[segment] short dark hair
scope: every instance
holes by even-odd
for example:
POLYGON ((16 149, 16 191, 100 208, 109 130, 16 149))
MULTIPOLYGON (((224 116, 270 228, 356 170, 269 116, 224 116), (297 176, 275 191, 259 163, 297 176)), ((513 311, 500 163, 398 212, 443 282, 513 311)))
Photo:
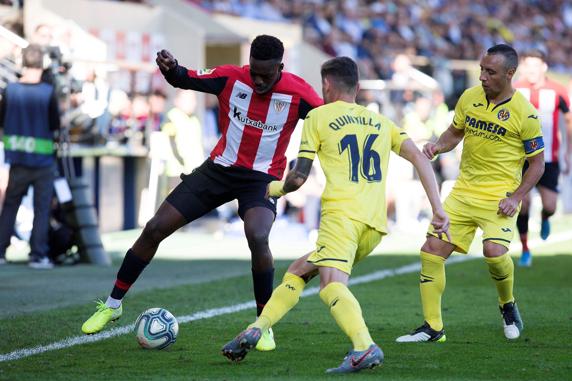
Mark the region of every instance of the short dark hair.
POLYGON ((522 59, 530 57, 533 58, 538 58, 544 62, 546 62, 546 54, 543 50, 537 49, 532 49, 525 51, 521 56, 522 59))
POLYGON ((37 44, 30 44, 29 46, 22 50, 22 66, 28 68, 43 69, 43 60, 44 54, 43 50, 41 46, 37 44))
POLYGON ((250 53, 250 57, 259 60, 282 60, 284 53, 284 47, 282 42, 277 38, 273 36, 267 35, 258 35, 253 41, 251 45, 250 53))
POLYGON ((516 69, 518 66, 518 54, 514 48, 506 44, 497 44, 488 49, 487 52, 488 55, 494 55, 499 54, 505 57, 505 65, 506 69, 516 69))
POLYGON ((328 77, 332 79, 341 90, 348 91, 354 90, 358 84, 359 76, 357 64, 349 57, 336 57, 325 62, 321 68, 321 74, 322 78, 328 77))

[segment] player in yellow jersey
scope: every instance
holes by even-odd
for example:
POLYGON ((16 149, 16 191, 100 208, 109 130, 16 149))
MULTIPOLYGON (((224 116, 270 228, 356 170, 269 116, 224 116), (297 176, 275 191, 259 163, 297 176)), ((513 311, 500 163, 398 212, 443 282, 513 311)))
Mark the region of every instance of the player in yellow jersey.
POLYGON ((514 90, 511 81, 518 64, 517 52, 508 45, 501 44, 489 48, 480 62, 481 72, 480 77, 481 85, 466 90, 457 103, 453 123, 440 137, 436 143, 427 143, 422 150, 430 160, 438 154, 450 151, 464 139, 459 177, 444 204, 451 221, 450 233, 452 240, 438 237, 430 226, 427 239, 421 250, 420 290, 425 323, 410 334, 399 337, 397 342, 445 341, 441 309, 441 299, 445 286, 445 261, 454 250, 465 254, 468 250, 478 227, 483 230, 483 249, 486 263, 499 295, 499 305, 503 319, 504 334, 507 339, 517 339, 524 326, 513 296, 514 264, 507 252, 516 228, 516 220, 522 199, 538 181, 544 170, 544 145, 537 112, 521 93, 514 90), (522 179, 522 169, 525 159, 529 162, 529 169, 522 179))
POLYGON ((298 189, 306 181, 316 154, 325 173, 327 182, 322 198, 321 222, 315 251, 303 256, 290 265, 281 284, 276 288, 258 320, 222 348, 223 355, 234 361, 241 361, 260 338, 261 333, 275 324, 296 305, 307 282, 316 275, 320 275, 320 297, 327 306, 339 326, 352 341, 353 349, 338 368, 327 369, 332 373, 349 373, 379 365, 383 360, 383 352, 373 341, 362 316, 360 305, 346 286, 354 263, 362 260, 376 247, 387 232, 385 191, 389 154, 393 151, 412 163, 417 170, 432 206, 434 215, 432 222, 436 235, 447 234, 448 218, 441 205, 435 178, 429 161, 406 135, 387 118, 356 104, 355 97, 359 87, 357 65, 346 56, 324 62, 321 71, 324 100, 327 104, 310 112, 304 123, 301 144, 295 168, 289 173, 284 181, 276 181, 269 184, 269 196, 280 196, 298 189))

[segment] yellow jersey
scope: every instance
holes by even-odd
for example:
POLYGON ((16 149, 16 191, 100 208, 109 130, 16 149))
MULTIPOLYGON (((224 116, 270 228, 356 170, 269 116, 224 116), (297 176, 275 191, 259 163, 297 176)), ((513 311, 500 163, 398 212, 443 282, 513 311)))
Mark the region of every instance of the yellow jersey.
POLYGON ((309 112, 304 122, 300 149, 297 157, 311 159, 317 154, 326 178, 326 186, 322 196, 322 215, 331 212, 340 212, 352 219, 362 222, 383 233, 387 232, 386 199, 385 195, 387 172, 390 150, 399 154, 402 142, 409 137, 390 120, 359 105, 342 101, 337 101, 319 107, 309 112))
POLYGON ((485 200, 500 200, 516 190, 520 184, 525 157, 531 157, 544 151, 544 143, 537 111, 521 93, 516 91, 511 98, 498 104, 489 103, 482 87, 479 85, 468 89, 462 94, 455 108, 453 127, 464 131, 464 140, 460 168, 460 174, 453 188, 454 194, 485 200))

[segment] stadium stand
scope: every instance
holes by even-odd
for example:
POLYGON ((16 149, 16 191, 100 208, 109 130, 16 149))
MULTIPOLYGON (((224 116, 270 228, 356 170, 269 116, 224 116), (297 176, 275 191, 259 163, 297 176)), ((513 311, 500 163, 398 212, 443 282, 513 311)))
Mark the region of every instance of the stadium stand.
POLYGON ((390 72, 391 56, 404 51, 421 56, 452 59, 476 60, 485 48, 500 42, 509 42, 518 50, 537 48, 550 52, 549 64, 553 70, 564 71, 572 68, 566 53, 572 48, 572 3, 561 0, 533 1, 455 0, 410 1, 400 0, 388 2, 365 0, 326 1, 322 0, 265 1, 249 0, 190 0, 190 2, 214 12, 222 12, 266 20, 299 22, 304 25, 305 38, 332 55, 345 55, 369 62, 370 70, 362 74, 372 78, 389 78, 390 72))

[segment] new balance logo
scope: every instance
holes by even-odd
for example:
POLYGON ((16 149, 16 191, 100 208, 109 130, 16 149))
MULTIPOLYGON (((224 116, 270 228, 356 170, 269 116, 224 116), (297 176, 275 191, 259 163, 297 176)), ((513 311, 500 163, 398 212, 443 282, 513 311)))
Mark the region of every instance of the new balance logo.
POLYGON ((485 105, 482 103, 473 103, 473 107, 477 108, 485 105))
POLYGON ((243 92, 239 92, 236 96, 237 97, 240 99, 246 99, 248 95, 247 94, 243 92))
POLYGON ((506 233, 507 232, 511 232, 511 229, 509 228, 501 228, 502 231, 506 233))

